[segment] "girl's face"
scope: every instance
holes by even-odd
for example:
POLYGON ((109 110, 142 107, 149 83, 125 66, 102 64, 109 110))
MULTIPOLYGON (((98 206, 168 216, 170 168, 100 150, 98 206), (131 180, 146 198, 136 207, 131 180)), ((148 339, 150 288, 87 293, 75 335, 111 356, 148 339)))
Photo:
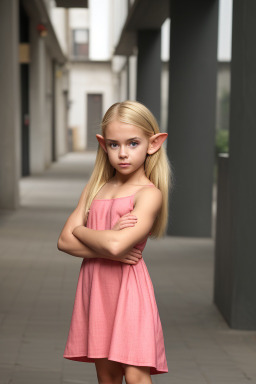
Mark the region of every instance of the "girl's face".
POLYGON ((142 130, 136 126, 114 120, 106 126, 105 137, 105 142, 109 160, 111 164, 116 170, 118 172, 122 174, 127 175, 140 169, 144 171, 144 164, 149 144, 149 141, 142 130), (127 166, 122 165, 124 162, 127 166))

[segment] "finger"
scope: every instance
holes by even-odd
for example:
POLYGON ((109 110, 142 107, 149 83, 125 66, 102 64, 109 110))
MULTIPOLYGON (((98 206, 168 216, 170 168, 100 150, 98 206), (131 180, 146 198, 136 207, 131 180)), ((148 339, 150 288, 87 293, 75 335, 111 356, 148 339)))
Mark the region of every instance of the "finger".
POLYGON ((128 227, 133 227, 136 225, 134 224, 129 224, 125 225, 120 225, 120 229, 124 229, 128 227))
POLYGON ((139 261, 142 257, 143 256, 135 256, 131 255, 129 256, 133 258, 133 260, 139 261))
POLYGON ((129 213, 126 214, 121 216, 120 219, 129 217, 132 215, 129 213))
POLYGON ((133 214, 132 215, 129 211, 128 213, 121 216, 122 217, 128 216, 135 217, 137 216, 133 214))
POLYGON ((135 224, 138 222, 135 220, 124 220, 126 221, 121 221, 120 224, 135 224))
POLYGON ((120 225, 122 223, 123 224, 134 223, 135 225, 136 221, 137 220, 122 220, 121 222, 120 220, 120 225))
POLYGON ((130 214, 126 215, 123 215, 122 218, 121 216, 119 220, 132 219, 137 220, 137 217, 135 215, 131 215, 130 214))
POLYGON ((120 224, 120 228, 125 229, 123 228, 129 227, 133 227, 137 224, 135 223, 128 223, 126 224, 120 224))
POLYGON ((131 217, 124 217, 126 218, 122 218, 118 221, 122 222, 125 221, 138 221, 137 218, 131 217))
POLYGON ((123 260, 119 260, 127 264, 136 264, 136 262, 132 260, 125 259, 121 259, 123 260))
POLYGON ((130 255, 135 258, 140 259, 142 258, 142 255, 137 254, 133 254, 131 251, 130 255))
POLYGON ((127 222, 122 222, 119 224, 123 226, 128 225, 136 225, 136 222, 132 221, 125 221, 127 222))
POLYGON ((137 259, 138 259, 138 260, 142 258, 142 255, 135 254, 131 254, 131 256, 132 256, 137 259))
POLYGON ((130 255, 127 257, 125 257, 125 259, 131 262, 136 262, 136 264, 139 260, 139 259, 130 255))
POLYGON ((132 252, 134 252, 138 254, 142 254, 142 251, 136 248, 132 248, 132 252))
POLYGON ((130 255, 129 258, 129 259, 137 262, 141 259, 136 256, 134 256, 130 255))

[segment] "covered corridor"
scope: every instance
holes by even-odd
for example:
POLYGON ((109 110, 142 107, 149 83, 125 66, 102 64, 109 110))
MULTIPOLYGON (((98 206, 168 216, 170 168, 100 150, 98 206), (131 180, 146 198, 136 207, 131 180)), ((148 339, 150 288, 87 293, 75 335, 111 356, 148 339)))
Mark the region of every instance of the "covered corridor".
MULTIPOLYGON (((22 178, 20 182, 21 206, 17 211, 1 211, 0 232, 1 249, 0 260, 0 279, 1 283, 0 304, 0 384, 7 384, 97 384, 97 379, 94 364, 69 361, 62 357, 67 336, 73 305, 78 275, 82 259, 62 253, 57 248, 57 238, 68 216, 75 207, 83 187, 91 172, 95 157, 95 151, 85 153, 70 153, 62 157, 42 174, 22 178)), ((153 383, 184 384, 237 384, 256 383, 256 331, 231 330, 213 303, 214 233, 212 238, 192 238, 168 236, 158 241, 149 240, 143 254, 153 283, 165 339, 165 344, 169 373, 152 376, 153 383)))

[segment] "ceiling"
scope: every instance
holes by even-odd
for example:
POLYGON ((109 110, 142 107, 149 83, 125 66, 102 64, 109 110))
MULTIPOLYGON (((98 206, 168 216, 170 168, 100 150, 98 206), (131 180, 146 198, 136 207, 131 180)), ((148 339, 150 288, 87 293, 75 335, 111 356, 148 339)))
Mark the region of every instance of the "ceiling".
POLYGON ((70 8, 88 8, 88 0, 55 0, 56 4, 57 7, 70 8))
POLYGON ((159 29, 165 20, 169 17, 170 13, 170 0, 135 0, 132 5, 130 9, 118 43, 115 49, 115 55, 132 55, 137 44, 137 31, 143 29, 159 29))

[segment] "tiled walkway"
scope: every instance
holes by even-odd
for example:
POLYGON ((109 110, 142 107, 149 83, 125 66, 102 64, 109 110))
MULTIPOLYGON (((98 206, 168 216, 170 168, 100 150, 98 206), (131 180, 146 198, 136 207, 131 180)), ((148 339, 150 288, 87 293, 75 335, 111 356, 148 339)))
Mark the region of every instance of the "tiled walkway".
MULTIPOLYGON (((21 201, 22 207, 16 211, 1 211, 0 222, 0 368, 0 384, 73 384, 83 383, 98 384, 94 364, 69 361, 62 357, 70 321, 81 259, 60 252, 57 248, 57 239, 68 216, 74 209, 94 163, 95 153, 86 154, 69 154, 41 175, 25 178, 20 181, 21 201)), ((157 241, 149 240, 143 254, 153 283, 164 334, 169 373, 152 376, 153 383, 184 384, 248 384, 256 383, 256 332, 231 330, 226 323, 213 303, 213 261, 214 243, 213 239, 204 239, 173 237, 168 237, 157 241)))

